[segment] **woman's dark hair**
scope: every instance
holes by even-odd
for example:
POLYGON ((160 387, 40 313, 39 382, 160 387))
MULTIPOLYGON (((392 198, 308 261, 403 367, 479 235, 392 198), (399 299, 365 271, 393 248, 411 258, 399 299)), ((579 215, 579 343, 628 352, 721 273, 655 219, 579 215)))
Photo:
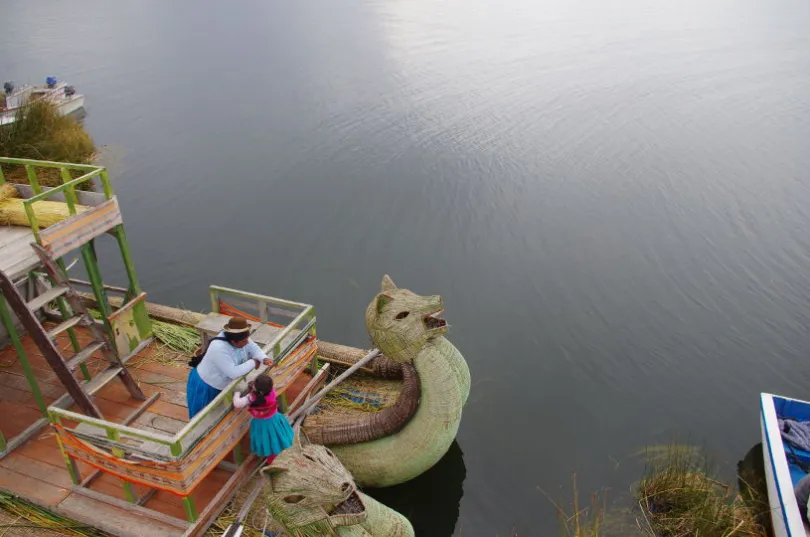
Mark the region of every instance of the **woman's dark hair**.
POLYGON ((273 381, 271 377, 267 375, 260 375, 255 379, 253 392, 255 396, 254 401, 249 405, 254 407, 263 406, 266 404, 266 397, 273 391, 273 381))

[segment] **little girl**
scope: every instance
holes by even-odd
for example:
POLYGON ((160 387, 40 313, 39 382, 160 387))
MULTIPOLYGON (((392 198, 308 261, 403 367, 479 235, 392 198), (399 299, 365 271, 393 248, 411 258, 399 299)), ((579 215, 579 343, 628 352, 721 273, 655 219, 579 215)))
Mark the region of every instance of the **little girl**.
POLYGON ((294 433, 285 416, 277 410, 276 394, 273 388, 273 382, 271 377, 266 375, 259 375, 253 383, 249 384, 250 391, 243 397, 238 391, 234 395, 233 404, 236 409, 247 407, 252 417, 250 428, 250 443, 252 452, 266 458, 268 465, 282 451, 292 445, 294 437, 294 433))

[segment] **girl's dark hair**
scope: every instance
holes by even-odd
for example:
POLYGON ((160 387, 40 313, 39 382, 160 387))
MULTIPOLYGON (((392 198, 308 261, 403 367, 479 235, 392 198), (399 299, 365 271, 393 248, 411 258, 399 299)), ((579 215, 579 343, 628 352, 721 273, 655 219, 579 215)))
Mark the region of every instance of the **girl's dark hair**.
POLYGON ((255 395, 254 401, 249 405, 254 407, 263 406, 266 404, 266 397, 273 391, 273 381, 271 377, 267 375, 259 375, 254 382, 253 394, 255 395))

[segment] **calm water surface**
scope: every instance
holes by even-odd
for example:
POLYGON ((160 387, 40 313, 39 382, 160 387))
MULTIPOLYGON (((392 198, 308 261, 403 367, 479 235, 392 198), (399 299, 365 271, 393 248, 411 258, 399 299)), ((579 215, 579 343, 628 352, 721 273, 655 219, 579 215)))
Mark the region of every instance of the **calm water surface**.
MULTIPOLYGON (((758 394, 763 390, 803 398, 810 396, 810 63, 810 6, 801 0, 601 1, 390 0, 303 2, 150 0, 57 2, 4 0, 0 4, 0 77, 24 83, 52 74, 67 79, 87 95, 86 126, 105 151, 121 199, 139 275, 152 300, 203 309, 209 284, 232 286, 316 304, 322 338, 361 347, 368 344, 362 313, 385 272, 415 292, 444 294, 452 339, 469 361, 475 384, 455 446, 440 466, 406 486, 385 491, 380 498, 409 516, 425 536, 556 535, 554 510, 539 490, 561 499, 576 471, 583 492, 611 486, 615 510, 629 504, 629 486, 639 475, 638 449, 680 436, 706 445, 732 475, 734 463, 758 440, 758 394)), ((121 281, 121 270, 107 268, 108 279, 121 281)))

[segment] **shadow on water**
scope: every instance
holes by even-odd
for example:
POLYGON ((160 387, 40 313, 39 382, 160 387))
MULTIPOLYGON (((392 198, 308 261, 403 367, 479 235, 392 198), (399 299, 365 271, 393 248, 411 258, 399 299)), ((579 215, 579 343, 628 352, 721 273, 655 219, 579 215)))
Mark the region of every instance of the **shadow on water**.
POLYGON ((768 535, 773 535, 772 525, 769 510, 767 491, 767 486, 764 469, 764 456, 762 442, 751 448, 737 465, 738 486, 741 495, 749 506, 758 514, 757 521, 766 531, 768 535))
POLYGON ((463 453, 457 442, 453 442, 446 455, 432 468, 420 476, 404 484, 383 489, 371 489, 363 491, 379 501, 401 513, 408 518, 414 527, 416 535, 423 536, 448 537, 453 535, 459 515, 459 507, 463 492, 463 485, 466 475, 463 453))

